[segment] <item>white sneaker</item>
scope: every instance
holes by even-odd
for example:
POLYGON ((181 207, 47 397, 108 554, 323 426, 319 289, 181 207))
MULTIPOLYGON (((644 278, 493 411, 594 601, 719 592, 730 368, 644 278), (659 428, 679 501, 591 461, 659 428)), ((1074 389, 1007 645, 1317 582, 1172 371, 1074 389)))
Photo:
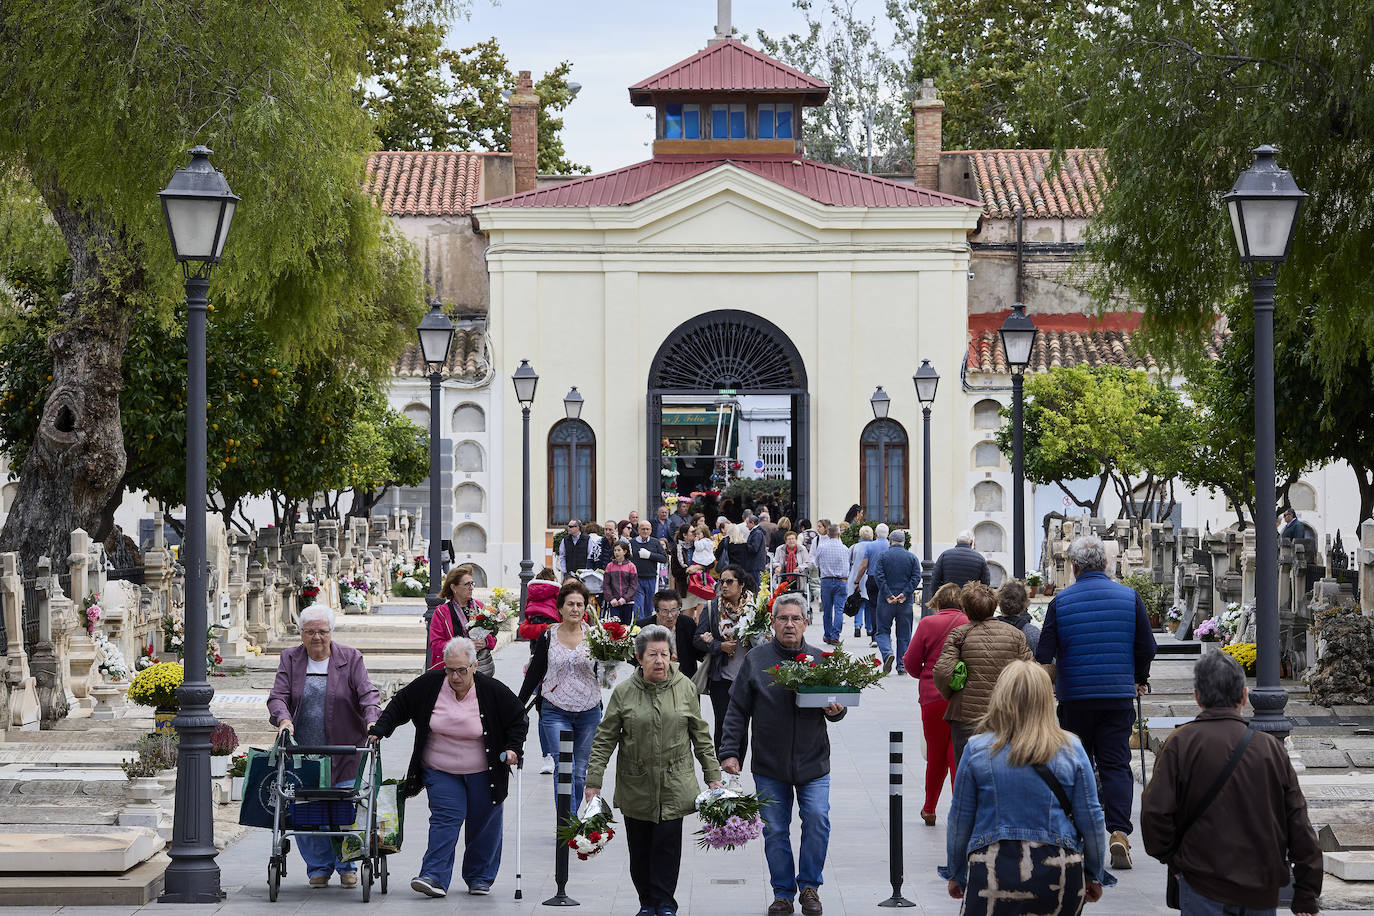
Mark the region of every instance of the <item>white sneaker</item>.
POLYGON ((433 898, 441 898, 446 896, 446 890, 430 880, 422 876, 418 876, 412 879, 411 884, 412 889, 433 898))
POLYGON ((553 757, 547 755, 543 757, 543 761, 539 772, 543 775, 549 775, 555 773, 555 762, 553 757))

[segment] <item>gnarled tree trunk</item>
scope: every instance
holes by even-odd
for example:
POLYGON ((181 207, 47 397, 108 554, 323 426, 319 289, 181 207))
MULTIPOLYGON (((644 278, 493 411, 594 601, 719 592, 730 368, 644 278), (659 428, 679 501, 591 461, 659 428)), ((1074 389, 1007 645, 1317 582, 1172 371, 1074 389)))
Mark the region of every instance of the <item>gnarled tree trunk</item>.
POLYGON ((40 425, 20 470, 19 488, 0 537, 0 550, 19 552, 25 576, 34 576, 39 556, 50 556, 55 572, 66 568, 70 531, 81 526, 98 542, 107 535, 127 464, 120 417, 122 362, 132 319, 131 295, 144 286, 142 266, 124 250, 118 232, 88 217, 52 183, 44 185, 44 197, 63 234, 72 260, 72 288, 57 306, 60 322, 47 341, 53 356, 53 378, 46 395, 40 425))

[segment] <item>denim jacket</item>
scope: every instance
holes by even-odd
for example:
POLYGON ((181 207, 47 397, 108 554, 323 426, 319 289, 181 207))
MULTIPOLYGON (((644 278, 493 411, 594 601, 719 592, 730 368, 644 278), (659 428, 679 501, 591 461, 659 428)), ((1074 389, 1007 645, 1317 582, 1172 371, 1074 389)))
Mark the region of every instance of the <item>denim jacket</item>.
POLYGON ((1105 871, 1106 829, 1090 761, 1077 736, 1070 736, 1070 745, 1061 749, 1048 764, 1072 802, 1076 820, 1086 833, 1081 841, 1054 794, 1030 766, 1013 767, 1006 762, 1007 748, 991 754, 995 736, 984 732, 970 739, 957 771, 946 835, 947 864, 937 869, 942 878, 956 880, 961 887, 967 885, 967 855, 1000 840, 1043 842, 1083 852, 1085 881, 1096 881, 1108 887, 1117 880, 1105 871))

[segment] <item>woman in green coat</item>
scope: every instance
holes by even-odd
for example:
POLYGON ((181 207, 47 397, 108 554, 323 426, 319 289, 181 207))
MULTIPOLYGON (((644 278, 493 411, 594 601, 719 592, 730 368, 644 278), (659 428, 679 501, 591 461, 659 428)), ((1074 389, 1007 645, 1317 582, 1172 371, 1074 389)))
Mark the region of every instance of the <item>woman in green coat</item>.
POLYGON ((637 916, 676 916, 677 905, 674 894, 679 874, 682 846, 682 818, 693 811, 699 789, 691 757, 695 754, 710 788, 720 787, 721 772, 707 725, 701 715, 696 686, 672 665, 673 633, 660 625, 642 628, 634 643, 639 670, 615 687, 593 740, 584 793, 586 800, 599 795, 610 756, 619 747, 614 804, 623 811, 631 875, 641 903, 637 916))

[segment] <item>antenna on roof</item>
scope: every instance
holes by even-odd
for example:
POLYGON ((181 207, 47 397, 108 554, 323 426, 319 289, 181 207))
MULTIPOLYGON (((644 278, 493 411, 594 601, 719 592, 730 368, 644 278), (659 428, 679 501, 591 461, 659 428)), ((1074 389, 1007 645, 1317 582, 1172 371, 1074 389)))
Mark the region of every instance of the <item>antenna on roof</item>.
POLYGON ((733 32, 731 9, 731 0, 717 0, 718 14, 718 19, 712 39, 708 41, 708 47, 721 43, 729 39, 733 32))

